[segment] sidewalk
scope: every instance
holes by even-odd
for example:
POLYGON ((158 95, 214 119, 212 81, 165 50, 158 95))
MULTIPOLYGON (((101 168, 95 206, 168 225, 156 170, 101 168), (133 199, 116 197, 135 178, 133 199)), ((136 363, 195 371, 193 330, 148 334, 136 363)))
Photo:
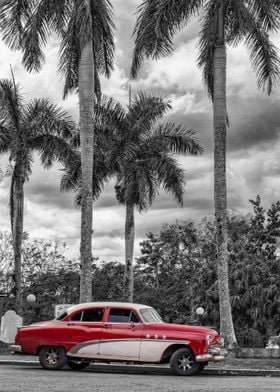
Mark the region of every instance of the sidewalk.
MULTIPOLYGON (((228 357, 224 363, 216 364, 210 363, 205 369, 202 374, 205 375, 211 375, 215 376, 219 375, 226 376, 259 376, 280 377, 280 359, 241 359, 228 357)), ((135 365, 120 363, 122 364, 109 364, 97 363, 91 365, 91 370, 98 372, 106 372, 113 373, 117 372, 134 373, 158 373, 169 374, 171 373, 168 365, 157 366, 153 365, 141 365, 139 364, 135 365)), ((33 356, 19 355, 0 354, 0 365, 23 366, 40 366, 39 364, 38 357, 33 356)))

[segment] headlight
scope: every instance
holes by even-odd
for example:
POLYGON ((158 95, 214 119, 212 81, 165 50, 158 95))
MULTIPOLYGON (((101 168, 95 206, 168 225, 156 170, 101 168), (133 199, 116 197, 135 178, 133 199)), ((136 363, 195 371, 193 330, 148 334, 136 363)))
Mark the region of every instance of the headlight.
POLYGON ((212 340, 212 336, 210 335, 206 335, 206 337, 205 342, 207 346, 210 345, 210 344, 212 340))

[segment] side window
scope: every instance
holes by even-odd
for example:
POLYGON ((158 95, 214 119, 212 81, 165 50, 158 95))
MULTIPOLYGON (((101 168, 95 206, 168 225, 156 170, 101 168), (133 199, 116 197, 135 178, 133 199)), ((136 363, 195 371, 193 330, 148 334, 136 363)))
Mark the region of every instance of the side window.
POLYGON ((137 315, 132 311, 131 310, 130 319, 129 321, 135 323, 139 323, 139 320, 137 315))
POLYGON ((126 323, 135 322, 133 323, 138 323, 139 321, 135 313, 132 311, 128 309, 111 309, 109 315, 108 323, 109 322, 126 323))
POLYGON ((80 321, 81 320, 82 312, 78 312, 80 313, 76 313, 72 318, 71 321, 80 321))
POLYGON ((100 309, 90 309, 84 310, 82 320, 84 322, 101 322, 103 317, 104 309, 102 308, 98 308, 100 309))

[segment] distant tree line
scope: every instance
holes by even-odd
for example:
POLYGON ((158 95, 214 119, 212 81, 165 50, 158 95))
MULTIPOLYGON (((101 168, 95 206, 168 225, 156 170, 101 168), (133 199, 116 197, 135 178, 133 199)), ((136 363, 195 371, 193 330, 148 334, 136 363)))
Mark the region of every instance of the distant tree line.
MULTIPOLYGON (((214 217, 205 217, 197 227, 190 221, 178 221, 173 224, 164 224, 159 233, 148 233, 145 240, 141 243, 141 255, 137 260, 135 268, 135 301, 153 306, 157 309, 166 322, 171 322, 208 325, 219 328, 219 296, 215 252, 214 217), (205 309, 204 316, 197 316, 196 310, 199 306, 205 309)), ((274 204, 265 212, 259 196, 255 200, 251 200, 252 214, 246 215, 228 215, 230 289, 233 318, 239 345, 244 346, 263 346, 269 336, 280 333, 280 262, 277 252, 280 235, 280 201, 274 204)), ((79 280, 80 270, 78 260, 67 260, 64 254, 64 246, 43 240, 31 242, 25 235, 23 250, 24 315, 26 323, 54 317, 54 305, 60 303, 79 303, 79 280), (27 303, 26 298, 29 293, 35 294, 37 299, 36 303, 27 303)), ((116 301, 123 300, 123 281, 124 265, 118 262, 95 261, 92 274, 93 300, 105 300, 116 301)), ((10 236, 6 233, 1 233, 0 238, 0 290, 13 291, 12 246, 10 236)))

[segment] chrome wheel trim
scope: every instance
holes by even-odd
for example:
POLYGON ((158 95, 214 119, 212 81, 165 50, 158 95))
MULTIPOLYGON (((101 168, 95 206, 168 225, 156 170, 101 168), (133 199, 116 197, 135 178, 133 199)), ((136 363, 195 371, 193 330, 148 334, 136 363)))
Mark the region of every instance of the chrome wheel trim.
POLYGON ((178 369, 179 369, 185 372, 191 369, 193 366, 195 362, 193 358, 193 355, 188 353, 189 354, 184 353, 177 359, 177 363, 178 369))
POLYGON ((58 362, 60 358, 60 354, 58 349, 54 348, 50 347, 52 348, 49 348, 45 355, 46 362, 50 365, 56 365, 58 362))

